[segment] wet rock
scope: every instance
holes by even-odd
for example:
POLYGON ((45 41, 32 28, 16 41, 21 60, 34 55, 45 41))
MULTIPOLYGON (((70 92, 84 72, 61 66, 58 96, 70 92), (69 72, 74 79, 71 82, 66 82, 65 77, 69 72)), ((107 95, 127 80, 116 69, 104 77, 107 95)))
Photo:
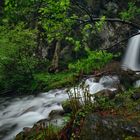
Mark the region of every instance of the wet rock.
POLYGON ((111 62, 107 64, 104 68, 101 69, 101 72, 106 71, 106 72, 115 73, 117 75, 119 75, 121 70, 121 67, 119 62, 117 61, 111 61, 111 62))
POLYGON ((72 113, 70 112, 75 111, 81 108, 82 106, 79 100, 79 98, 76 99, 72 98, 69 100, 67 100, 62 103, 63 111, 64 109, 65 113, 72 113))
POLYGON ((99 81, 100 84, 104 85, 104 87, 111 88, 111 87, 115 87, 120 84, 120 82, 118 76, 103 76, 99 81))
POLYGON ((56 117, 57 116, 63 116, 65 112, 64 110, 52 110, 49 115, 49 119, 50 117, 51 119, 56 117))
POLYGON ((53 104, 48 104, 44 103, 43 106, 47 108, 51 107, 52 105, 53 104))
POLYGON ((80 140, 110 140, 111 137, 111 140, 124 140, 126 137, 131 136, 135 136, 140 138, 140 129, 139 122, 138 124, 139 119, 125 120, 127 119, 120 116, 106 115, 99 114, 97 113, 93 114, 89 114, 86 118, 84 124, 82 128, 80 140))
POLYGON ((69 100, 65 100, 67 101, 62 102, 62 106, 64 111, 66 112, 64 113, 71 113, 72 111, 72 109, 71 104, 69 100))
POLYGON ((98 98, 104 97, 109 99, 113 99, 117 93, 117 91, 115 90, 113 91, 106 89, 103 90, 96 93, 95 93, 94 97, 95 95, 95 100, 98 98))
POLYGON ((20 115, 22 115, 28 112, 31 112, 36 110, 36 107, 34 106, 32 106, 22 112, 20 115))
POLYGON ((121 84, 125 86, 126 88, 132 86, 133 84, 136 88, 138 86, 138 82, 135 82, 140 79, 140 75, 133 71, 129 70, 121 70, 119 76, 119 77, 121 84))
POLYGON ((24 132, 20 132, 20 133, 16 135, 15 140, 25 140, 25 136, 26 137, 24 132))
POLYGON ((23 130, 24 133, 29 133, 31 130, 32 129, 28 127, 24 127, 23 130))
POLYGON ((56 95, 54 96, 57 96, 61 94, 58 92, 54 94, 56 95))
POLYGON ((41 123, 49 121, 49 119, 43 119, 39 120, 36 124, 41 124, 41 123))
POLYGON ((87 79, 86 78, 85 85, 90 85, 88 84, 92 83, 96 82, 96 79, 93 77, 92 79, 91 77, 87 79))
POLYGON ((135 100, 136 100, 140 99, 140 92, 139 93, 135 93, 130 97, 135 100))
POLYGON ((49 121, 51 120, 47 119, 43 119, 41 120, 40 120, 36 123, 34 124, 33 128, 39 128, 46 127, 47 126, 49 121))

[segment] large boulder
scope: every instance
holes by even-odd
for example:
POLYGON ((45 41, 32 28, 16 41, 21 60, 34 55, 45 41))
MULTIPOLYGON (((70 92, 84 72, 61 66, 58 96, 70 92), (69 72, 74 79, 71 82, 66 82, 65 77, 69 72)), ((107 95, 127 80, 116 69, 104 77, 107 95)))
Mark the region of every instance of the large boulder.
POLYGON ((67 113, 75 112, 82 107, 80 102, 79 99, 76 99, 72 98, 68 100, 67 100, 62 103, 62 106, 66 114, 67 113))
POLYGON ((117 90, 112 91, 108 89, 104 89, 104 90, 98 92, 94 94, 95 98, 95 100, 101 98, 103 98, 114 99, 117 93, 117 90))
POLYGON ((130 97, 134 100, 136 100, 140 99, 140 92, 136 92, 130 97))
POLYGON ((63 116, 65 112, 63 111, 65 110, 52 110, 49 114, 49 118, 52 119, 58 116, 63 116))
POLYGON ((118 76, 105 76, 101 77, 101 79, 99 81, 99 83, 103 85, 104 87, 109 88, 116 88, 120 83, 118 76))
POLYGON ((99 113, 93 114, 89 114, 85 119, 84 125, 83 125, 81 133, 80 140, 124 140, 124 139, 129 137, 133 137, 137 139, 139 139, 140 137, 140 126, 138 122, 139 122, 139 118, 136 119, 136 118, 129 120, 127 120, 123 117, 110 115, 105 112, 102 114, 97 114, 99 113))

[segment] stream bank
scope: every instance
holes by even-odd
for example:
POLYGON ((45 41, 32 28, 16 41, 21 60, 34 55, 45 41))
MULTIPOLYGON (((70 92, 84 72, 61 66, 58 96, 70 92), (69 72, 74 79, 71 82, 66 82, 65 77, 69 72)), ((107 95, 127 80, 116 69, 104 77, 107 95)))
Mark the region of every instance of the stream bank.
MULTIPOLYGON (((95 139, 99 140, 104 138, 106 140, 140 140, 140 129, 139 125, 140 121, 140 106, 139 108, 140 100, 139 77, 139 75, 131 71, 119 71, 120 75, 116 76, 117 75, 107 75, 104 73, 101 74, 101 70, 96 77, 90 77, 84 81, 84 85, 89 86, 88 90, 94 98, 94 102, 91 103, 91 100, 88 100, 87 104, 80 106, 75 102, 72 101, 67 107, 63 106, 64 112, 59 111, 54 113, 57 117, 57 114, 60 118, 68 115, 67 113, 71 114, 67 123, 65 122, 64 127, 59 128, 59 132, 54 134, 55 138, 51 136, 50 140, 56 140, 56 135, 58 140, 67 140, 71 139, 82 140, 95 140, 95 139), (73 108, 78 110, 73 113, 73 108), (71 103, 73 103, 76 108, 74 108, 71 103)), ((21 133, 16 136, 16 140, 25 140, 23 139, 32 140, 35 136, 37 140, 41 140, 47 138, 48 134, 47 134, 50 124, 43 120, 39 122, 41 126, 34 125, 34 127, 29 129, 25 128, 21 133), (42 128, 43 123, 45 122, 46 126, 42 128), (35 131, 38 130, 38 133, 35 131)), ((76 88, 77 92, 80 98, 82 91, 79 85, 79 88, 76 88)), ((109 72, 110 74, 115 71, 112 64, 113 68, 109 72)), ((73 87, 70 91, 73 92, 73 87)), ((51 130, 52 134, 55 133, 51 130)), ((106 67, 103 71, 105 72, 106 67)), ((118 69, 118 67, 115 68, 118 69)), ((55 129, 55 127, 52 128, 55 129)))

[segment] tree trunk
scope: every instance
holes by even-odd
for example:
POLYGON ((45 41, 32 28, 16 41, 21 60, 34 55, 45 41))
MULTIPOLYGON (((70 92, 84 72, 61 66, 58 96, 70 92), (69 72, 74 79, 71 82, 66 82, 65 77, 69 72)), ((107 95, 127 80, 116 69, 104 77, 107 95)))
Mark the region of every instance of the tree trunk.
POLYGON ((58 70, 59 64, 59 57, 61 45, 61 40, 58 40, 56 43, 55 51, 53 57, 51 66, 51 70, 56 71, 58 70))

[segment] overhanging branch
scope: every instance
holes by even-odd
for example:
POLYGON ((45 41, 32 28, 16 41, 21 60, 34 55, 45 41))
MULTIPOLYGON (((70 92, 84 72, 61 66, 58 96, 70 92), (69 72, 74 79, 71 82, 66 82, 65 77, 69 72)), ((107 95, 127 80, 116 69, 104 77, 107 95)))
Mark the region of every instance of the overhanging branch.
MULTIPOLYGON (((93 23, 97 21, 100 21, 101 19, 97 17, 96 19, 94 14, 93 16, 93 11, 91 10, 92 8, 91 7, 87 7, 87 5, 85 5, 77 1, 73 0, 71 0, 72 4, 76 6, 77 6, 78 9, 84 12, 89 16, 89 20, 84 21, 86 20, 76 19, 77 20, 81 22, 79 23, 93 23)), ((137 25, 137 24, 133 22, 120 19, 116 18, 106 18, 105 21, 108 22, 113 22, 125 24, 130 26, 136 29, 139 29, 140 31, 140 25, 137 25)))
MULTIPOLYGON (((120 23, 131 26, 132 27, 136 29, 140 30, 140 25, 137 24, 132 22, 123 20, 116 18, 107 18, 103 21, 114 23, 120 23)), ((71 18, 71 19, 79 21, 81 23, 93 23, 101 20, 101 18, 92 18, 92 20, 87 20, 77 19, 71 18)))
MULTIPOLYGON (((108 50, 116 48, 116 46, 122 43, 127 41, 132 37, 137 36, 135 35, 140 35, 140 32, 133 34, 127 38, 124 39, 116 43, 110 47, 101 49, 102 50, 107 50, 108 52, 108 50)), ((120 46, 119 48, 121 48, 120 46)))
MULTIPOLYGON (((140 29, 140 25, 138 25, 135 23, 128 21, 123 20, 116 18, 106 18, 105 21, 108 22, 116 22, 128 25, 133 27, 137 29, 140 29)), ((92 18, 93 22, 96 21, 100 21, 102 19, 98 18, 92 18)), ((90 22, 90 21, 89 20, 89 22, 90 22)))

